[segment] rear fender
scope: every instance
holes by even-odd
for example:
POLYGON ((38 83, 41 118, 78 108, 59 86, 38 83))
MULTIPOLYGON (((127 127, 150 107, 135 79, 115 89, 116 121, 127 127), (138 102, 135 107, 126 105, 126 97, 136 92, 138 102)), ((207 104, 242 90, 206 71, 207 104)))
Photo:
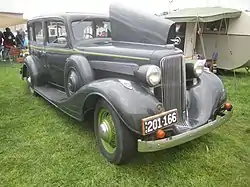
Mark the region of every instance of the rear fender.
POLYGON ((120 79, 111 78, 109 79, 104 79, 95 81, 88 84, 79 89, 72 97, 67 100, 68 108, 74 108, 75 111, 79 111, 79 114, 87 114, 88 111, 95 108, 96 103, 98 99, 102 98, 108 102, 118 115, 127 127, 132 131, 138 134, 141 134, 141 120, 142 118, 157 114, 157 110, 156 109, 159 102, 147 89, 138 84, 134 82, 120 79))
POLYGON ((24 63, 22 67, 22 73, 21 71, 22 76, 22 80, 25 76, 26 77, 27 70, 30 70, 31 77, 32 79, 32 83, 37 86, 44 85, 46 81, 47 83, 48 78, 48 74, 45 68, 38 58, 30 55, 31 56, 28 56, 24 59, 24 63))

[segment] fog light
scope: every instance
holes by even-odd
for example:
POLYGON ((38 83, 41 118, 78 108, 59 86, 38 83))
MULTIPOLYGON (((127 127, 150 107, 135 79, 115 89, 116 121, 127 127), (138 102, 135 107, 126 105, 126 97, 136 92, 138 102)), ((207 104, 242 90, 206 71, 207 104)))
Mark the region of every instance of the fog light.
POLYGON ((156 132, 156 136, 158 140, 159 139, 165 138, 166 134, 164 131, 165 130, 160 129, 156 132))
POLYGON ((232 107, 232 104, 228 103, 224 103, 226 104, 224 106, 227 111, 231 111, 232 107))

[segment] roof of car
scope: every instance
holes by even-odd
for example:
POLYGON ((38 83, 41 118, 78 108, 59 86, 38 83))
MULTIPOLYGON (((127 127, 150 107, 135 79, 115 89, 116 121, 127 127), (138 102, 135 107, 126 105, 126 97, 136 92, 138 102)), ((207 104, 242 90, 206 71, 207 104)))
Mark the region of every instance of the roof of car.
POLYGON ((100 18, 107 19, 109 18, 108 14, 89 13, 79 12, 64 12, 62 13, 58 13, 42 15, 31 18, 30 21, 33 20, 45 18, 45 19, 48 18, 54 17, 67 18, 71 20, 77 19, 81 18, 79 19, 84 19, 85 17, 88 18, 100 18))

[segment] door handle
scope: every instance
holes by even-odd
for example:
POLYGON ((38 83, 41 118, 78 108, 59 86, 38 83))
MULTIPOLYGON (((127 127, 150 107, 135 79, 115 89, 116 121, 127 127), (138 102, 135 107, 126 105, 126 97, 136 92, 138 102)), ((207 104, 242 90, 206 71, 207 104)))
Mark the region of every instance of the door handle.
POLYGON ((45 56, 46 55, 46 51, 40 51, 41 56, 45 56))

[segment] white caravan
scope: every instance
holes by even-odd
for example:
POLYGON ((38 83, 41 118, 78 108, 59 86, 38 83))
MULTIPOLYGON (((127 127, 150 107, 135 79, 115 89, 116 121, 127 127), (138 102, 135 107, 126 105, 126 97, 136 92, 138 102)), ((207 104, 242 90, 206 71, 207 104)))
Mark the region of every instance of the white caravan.
POLYGON ((212 59, 216 61, 217 67, 221 69, 232 70, 237 68, 244 67, 249 71, 250 63, 250 12, 228 8, 214 7, 202 7, 198 8, 187 8, 168 14, 165 18, 176 22, 177 37, 179 42, 178 47, 184 51, 186 58, 193 59, 197 54, 201 54, 205 59, 212 59))

